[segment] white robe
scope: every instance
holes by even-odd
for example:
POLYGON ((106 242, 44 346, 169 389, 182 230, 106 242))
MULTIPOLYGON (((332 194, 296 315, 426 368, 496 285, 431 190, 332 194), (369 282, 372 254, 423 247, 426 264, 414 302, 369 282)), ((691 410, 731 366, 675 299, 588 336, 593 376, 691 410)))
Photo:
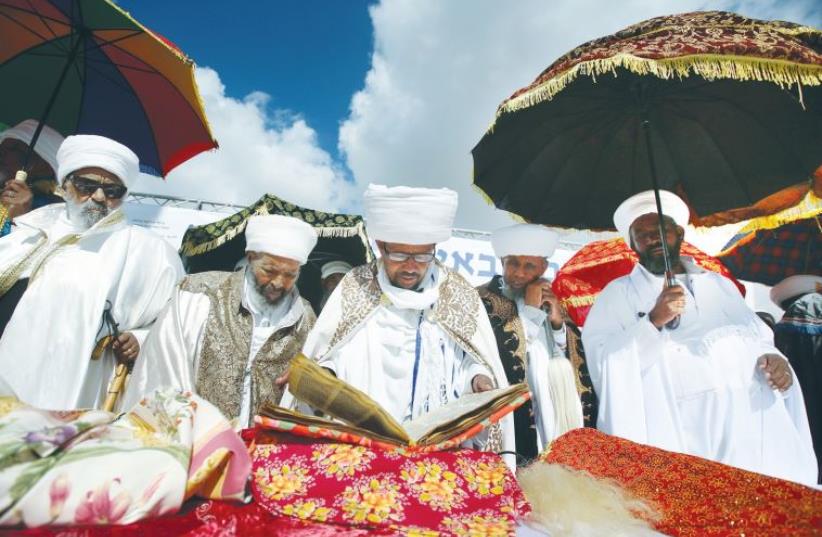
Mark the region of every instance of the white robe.
POLYGON ((686 307, 678 329, 658 331, 649 321, 648 315, 663 287, 663 278, 653 275, 638 263, 631 274, 611 282, 602 292, 588 315, 582 336, 591 378, 599 400, 598 428, 604 432, 673 451, 687 453, 760 473, 807 484, 815 484, 817 471, 801 388, 797 382, 784 394, 769 388, 755 361, 764 353, 780 354, 774 345, 772 333, 747 306, 731 282, 718 274, 702 270, 686 258, 686 307))
POLYGON ((571 429, 583 427, 583 415, 581 402, 576 389, 573 366, 565 356, 567 345, 567 337, 565 327, 555 330, 551 327, 546 311, 526 305, 522 297, 516 297, 516 304, 526 337, 527 368, 526 377, 531 391, 537 437, 537 448, 540 453, 546 449, 554 439, 571 429))
MULTIPOLYGON (((433 318, 434 306, 439 296, 439 286, 446 270, 434 264, 424 278, 419 292, 397 288, 390 284, 381 265, 378 274, 378 281, 384 297, 379 306, 351 333, 333 346, 329 347, 342 306, 342 284, 335 289, 306 341, 303 354, 317 360, 321 366, 331 369, 341 379, 366 393, 401 423, 418 417, 471 391, 471 381, 478 374, 486 375, 499 387, 508 386, 491 326, 477 297, 477 339, 482 342, 481 351, 490 363, 491 369, 451 338, 433 318)), ((504 449, 514 451, 513 422, 510 415, 502 420, 504 449)), ((296 405, 293 397, 287 390, 281 404, 286 407, 296 405)))
MULTIPOLYGON (((178 288, 166 308, 160 315, 146 342, 140 358, 136 363, 123 399, 122 408, 129 408, 158 388, 171 387, 186 391, 196 391, 203 342, 211 304, 209 297, 205 294, 186 291, 178 288)), ((251 424, 252 371, 254 360, 263 344, 279 329, 295 325, 305 313, 304 304, 296 287, 275 306, 266 305, 254 295, 247 277, 243 291, 242 305, 252 314, 253 325, 248 357, 243 379, 240 413, 235 422, 239 429, 251 424)))
MULTIPOLYGON (((183 271, 179 256, 164 240, 147 230, 121 222, 110 225, 97 225, 83 232, 78 243, 59 248, 41 266, 17 305, 0 342, 0 374, 22 400, 33 406, 63 409, 96 407, 102 404, 115 364, 113 353, 108 349, 100 360, 89 360, 97 340, 108 334, 101 326, 106 300, 112 304, 112 314, 121 332, 131 331, 142 341, 151 324, 168 300, 183 271)), ((68 220, 64 204, 52 204, 15 219, 15 231, 0 240, 0 271, 4 271, 25 257, 45 235, 50 245, 65 235, 79 232, 68 220)), ((31 265, 21 276, 30 277, 31 265)))

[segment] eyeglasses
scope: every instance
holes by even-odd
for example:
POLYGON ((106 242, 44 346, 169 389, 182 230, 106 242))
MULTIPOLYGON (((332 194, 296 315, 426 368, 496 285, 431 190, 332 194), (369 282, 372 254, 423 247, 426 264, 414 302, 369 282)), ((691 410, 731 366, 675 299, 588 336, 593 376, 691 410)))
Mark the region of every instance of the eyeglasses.
POLYGON ((405 262, 412 258, 416 263, 429 263, 435 258, 435 252, 413 254, 402 252, 390 252, 386 247, 385 249, 387 258, 392 261, 400 263, 405 262))
POLYGON ((67 179, 71 181, 78 193, 84 196, 92 196, 98 189, 102 189, 104 194, 107 199, 120 199, 127 193, 127 188, 123 185, 108 183, 103 183, 94 180, 88 177, 71 175, 67 179))

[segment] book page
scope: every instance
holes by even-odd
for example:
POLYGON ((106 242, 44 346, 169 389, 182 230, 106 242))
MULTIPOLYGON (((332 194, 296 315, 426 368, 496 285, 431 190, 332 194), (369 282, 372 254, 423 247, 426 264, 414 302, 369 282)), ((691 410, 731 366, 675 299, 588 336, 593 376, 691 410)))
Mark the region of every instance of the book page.
POLYGON ((417 444, 435 444, 458 435, 472 426, 482 421, 499 409, 509 404, 519 397, 528 393, 528 387, 524 384, 517 384, 511 386, 479 393, 469 393, 412 421, 404 423, 403 426, 409 437, 417 444))
POLYGON ((300 354, 291 361, 289 377, 289 389, 295 397, 314 408, 361 430, 365 430, 395 443, 410 444, 410 439, 405 431, 390 414, 364 393, 336 377, 312 360, 300 354))
POLYGON ((323 417, 310 415, 280 407, 270 403, 266 403, 260 408, 259 413, 263 416, 285 422, 350 434, 356 436, 399 446, 407 446, 407 442, 401 442, 394 438, 387 438, 368 430, 323 417))

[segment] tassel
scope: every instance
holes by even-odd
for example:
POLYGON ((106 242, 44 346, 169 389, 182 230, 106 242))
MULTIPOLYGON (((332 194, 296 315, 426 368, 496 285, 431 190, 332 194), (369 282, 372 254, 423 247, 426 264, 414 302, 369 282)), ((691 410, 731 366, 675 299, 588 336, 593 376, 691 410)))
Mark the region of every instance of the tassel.
POLYGON ((583 427, 583 415, 581 401, 577 390, 574 370, 569 360, 562 355, 549 358, 548 364, 548 384, 550 396, 554 412, 554 421, 555 425, 554 436, 558 437, 570 430, 583 427))

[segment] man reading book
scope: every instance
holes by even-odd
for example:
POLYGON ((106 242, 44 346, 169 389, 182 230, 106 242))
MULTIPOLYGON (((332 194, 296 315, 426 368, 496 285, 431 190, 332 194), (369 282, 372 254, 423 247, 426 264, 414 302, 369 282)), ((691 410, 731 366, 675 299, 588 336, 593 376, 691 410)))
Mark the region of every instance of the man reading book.
MULTIPOLYGON (((307 339, 303 352, 346 382, 366 393, 401 423, 417 418, 466 394, 509 385, 499 357, 493 332, 477 292, 461 277, 435 260, 436 244, 449 239, 457 205, 457 194, 451 190, 370 185, 363 198, 368 235, 377 243, 382 259, 350 271, 331 296, 307 339)), ((509 416, 502 420, 502 428, 491 432, 478 447, 498 452, 514 450, 513 425, 509 416)), ((290 406, 294 400, 287 393, 282 406, 290 406)))

